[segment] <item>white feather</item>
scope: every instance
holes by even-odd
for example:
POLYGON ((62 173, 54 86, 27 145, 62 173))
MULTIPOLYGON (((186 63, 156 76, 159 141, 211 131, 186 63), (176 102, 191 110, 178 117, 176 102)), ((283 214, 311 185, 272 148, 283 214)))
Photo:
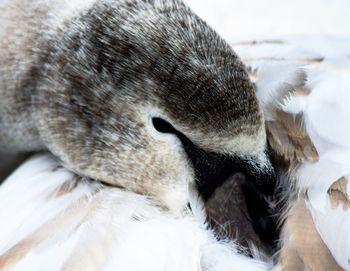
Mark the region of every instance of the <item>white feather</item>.
MULTIPOLYGON (((340 266, 346 270, 350 270, 350 209, 340 206, 336 208, 332 206, 328 192, 332 184, 340 178, 350 176, 350 60, 348 56, 349 39, 303 39, 291 40, 286 39, 282 42, 237 43, 236 47, 251 68, 258 71, 255 80, 257 88, 257 94, 266 115, 267 120, 273 120, 270 109, 278 107, 284 111, 294 114, 303 113, 304 126, 319 155, 318 162, 303 162, 296 171, 297 187, 300 193, 307 193, 307 206, 310 210, 316 227, 322 239, 340 266), (282 93, 284 84, 294 87, 299 85, 300 72, 304 72, 306 79, 305 87, 311 92, 307 95, 287 95, 282 102, 278 99, 282 93)), ((347 194, 350 195, 350 188, 347 183, 347 194)))
POLYGON ((107 187, 97 183, 79 178, 61 166, 50 155, 38 155, 25 162, 0 188, 0 263, 0 270, 123 270, 134 271, 147 270, 151 271, 172 270, 194 271, 201 270, 221 271, 230 270, 254 271, 268 270, 269 264, 238 254, 236 244, 218 241, 205 222, 205 214, 202 203, 195 191, 192 191, 190 204, 191 210, 182 217, 174 218, 146 197, 117 188, 107 187))

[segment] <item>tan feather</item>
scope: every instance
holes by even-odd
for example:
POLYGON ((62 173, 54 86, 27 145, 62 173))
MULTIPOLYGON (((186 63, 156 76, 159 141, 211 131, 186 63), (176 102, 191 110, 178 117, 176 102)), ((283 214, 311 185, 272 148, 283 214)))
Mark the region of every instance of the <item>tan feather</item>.
POLYGON ((340 205, 342 205, 344 210, 346 210, 350 208, 350 199, 347 190, 348 180, 344 177, 342 177, 335 182, 334 182, 330 188, 329 187, 328 193, 333 208, 337 208, 340 205))
POLYGON ((341 271, 342 269, 336 262, 333 257, 328 248, 322 240, 314 225, 312 217, 309 211, 306 207, 303 199, 301 199, 294 206, 289 213, 284 230, 284 243, 281 252, 280 263, 281 271, 293 271, 297 270, 320 271, 332 270, 333 271, 341 271))

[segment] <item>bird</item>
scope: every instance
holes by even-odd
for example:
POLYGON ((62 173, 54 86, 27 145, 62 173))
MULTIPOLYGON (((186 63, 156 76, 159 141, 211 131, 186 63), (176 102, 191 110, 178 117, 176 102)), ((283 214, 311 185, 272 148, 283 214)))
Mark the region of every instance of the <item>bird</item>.
POLYGON ((92 271, 101 266, 131 270, 180 270, 312 270, 349 270, 348 229, 349 222, 348 169, 347 159, 348 145, 348 93, 350 61, 342 47, 348 48, 350 41, 314 40, 259 40, 239 42, 232 45, 245 64, 254 86, 259 103, 263 111, 270 154, 278 177, 280 193, 287 205, 280 215, 283 220, 277 265, 266 259, 254 259, 239 254, 235 243, 218 239, 205 222, 204 201, 195 191, 191 190, 189 204, 183 217, 170 216, 151 198, 122 188, 114 187, 79 176, 62 165, 56 157, 47 154, 34 156, 26 162, 0 186, 0 221, 7 221, 0 231, 0 240, 6 240, 0 244, 0 266, 11 267, 18 271, 30 264, 33 270, 43 266, 60 268, 64 266, 68 270, 90 266, 92 271), (167 262, 158 261, 166 253, 167 262), (101 253, 96 253, 95 247, 100 247, 101 253))
POLYGON ((184 215, 180 217, 175 217, 165 210, 151 197, 127 190, 123 188, 110 186, 78 175, 67 168, 52 154, 43 153, 32 156, 22 163, 6 180, 0 187, 0 264, 0 270, 63 270, 67 271, 80 270, 96 271, 120 270, 137 271, 141 270, 164 271, 178 270, 189 271, 205 270, 210 271, 237 270, 252 271, 266 271, 272 269, 272 262, 258 257, 252 258, 240 253, 240 247, 232 240, 218 239, 215 232, 207 225, 204 204, 196 189, 190 190, 189 205, 184 215))
POLYGON ((350 83, 350 60, 347 49, 350 44, 350 39, 312 38, 289 38, 289 39, 238 41, 232 45, 247 66, 257 92, 257 96, 265 116, 267 135, 271 155, 278 177, 278 186, 285 205, 280 214, 281 223, 280 250, 277 270, 335 270, 350 270, 349 224, 350 226, 349 212, 350 202, 348 181, 350 170, 349 156, 350 152, 350 111, 348 105, 350 101, 349 87, 350 83))
POLYGON ((230 45, 180 0, 158 0, 144 1, 122 0, 51 0, 13 0, 0 2, 0 145, 0 150, 16 154, 49 151, 68 168, 79 175, 152 197, 165 209, 178 216, 186 212, 190 186, 197 185, 203 198, 208 198, 221 183, 235 171, 242 170, 262 193, 270 194, 274 191, 275 175, 266 150, 266 137, 263 115, 245 67, 230 45))

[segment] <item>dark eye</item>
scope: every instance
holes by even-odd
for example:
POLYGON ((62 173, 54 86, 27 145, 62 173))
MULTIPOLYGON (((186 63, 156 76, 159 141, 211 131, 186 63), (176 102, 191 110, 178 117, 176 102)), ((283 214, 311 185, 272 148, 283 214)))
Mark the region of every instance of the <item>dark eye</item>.
POLYGON ((154 127, 158 132, 163 133, 169 133, 177 135, 179 132, 168 122, 161 118, 155 117, 151 119, 154 127))

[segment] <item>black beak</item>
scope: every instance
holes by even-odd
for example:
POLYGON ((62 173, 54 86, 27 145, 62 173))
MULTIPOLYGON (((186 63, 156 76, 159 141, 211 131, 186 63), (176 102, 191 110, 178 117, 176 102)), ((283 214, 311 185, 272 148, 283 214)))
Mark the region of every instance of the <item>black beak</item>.
POLYGON ((237 163, 243 174, 244 172, 247 182, 251 184, 260 192, 265 195, 274 195, 276 188, 277 178, 275 170, 270 161, 268 152, 265 153, 266 161, 262 163, 254 157, 250 157, 240 158, 235 159, 235 163, 237 163))
POLYGON ((240 172, 244 174, 248 182, 254 186, 257 190, 266 195, 271 195, 274 193, 276 184, 276 174, 269 160, 263 164, 256 157, 244 157, 224 155, 212 152, 207 152, 193 144, 189 139, 183 136, 183 138, 180 138, 187 154, 194 167, 198 188, 200 193, 206 201, 211 196, 216 188, 220 186, 231 176, 235 173, 240 172))

